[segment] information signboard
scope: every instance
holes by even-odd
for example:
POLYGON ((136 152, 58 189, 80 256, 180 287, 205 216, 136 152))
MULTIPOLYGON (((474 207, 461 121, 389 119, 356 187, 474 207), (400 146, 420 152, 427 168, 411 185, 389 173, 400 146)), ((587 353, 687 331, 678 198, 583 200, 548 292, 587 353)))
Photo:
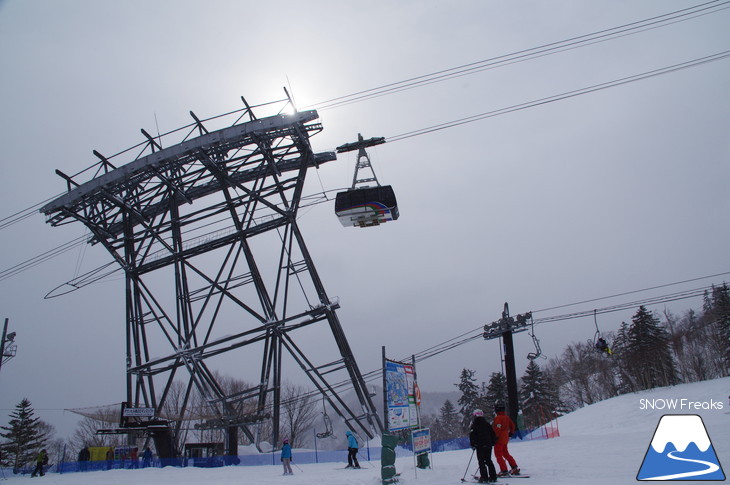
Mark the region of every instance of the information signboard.
POLYGON ((412 431, 412 436, 413 448, 414 454, 420 454, 426 452, 430 452, 431 448, 430 429, 426 428, 415 430, 412 431))
POLYGON ((385 371, 385 380, 387 388, 386 395, 388 411, 387 409, 388 429, 393 431, 417 427, 418 423, 416 404, 414 370, 412 365, 386 360, 385 371))
POLYGON ((149 407, 143 408, 124 408, 123 413, 123 417, 154 417, 155 413, 155 408, 149 407))

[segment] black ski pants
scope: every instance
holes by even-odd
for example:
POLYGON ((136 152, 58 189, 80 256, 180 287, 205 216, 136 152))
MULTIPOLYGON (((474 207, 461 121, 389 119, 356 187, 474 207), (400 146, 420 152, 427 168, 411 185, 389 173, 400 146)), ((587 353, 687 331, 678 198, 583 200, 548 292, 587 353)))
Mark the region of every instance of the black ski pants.
POLYGON ((360 467, 359 463, 357 458, 358 448, 348 448, 348 466, 360 467))
POLYGON ((486 445, 488 446, 481 446, 476 448, 476 453, 479 466, 481 481, 492 480, 497 480, 497 475, 496 470, 491 458, 492 452, 492 446, 486 445))
POLYGON ((31 477, 34 477, 39 474, 40 476, 44 476, 44 469, 43 471, 44 466, 42 462, 38 462, 31 475, 31 477))

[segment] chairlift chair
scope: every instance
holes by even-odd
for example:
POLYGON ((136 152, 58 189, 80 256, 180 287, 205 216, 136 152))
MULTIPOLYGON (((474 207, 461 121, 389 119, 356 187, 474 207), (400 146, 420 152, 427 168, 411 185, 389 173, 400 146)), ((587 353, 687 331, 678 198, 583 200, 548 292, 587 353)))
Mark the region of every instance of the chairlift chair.
POLYGON ((598 326, 596 314, 597 312, 594 308, 594 322, 596 329, 594 336, 592 341, 588 341, 592 343, 593 347, 597 352, 604 353, 609 356, 612 355, 612 351, 608 345, 606 341, 602 336, 600 330, 598 326))
POLYGON ((535 348, 535 352, 528 353, 527 357, 530 361, 534 361, 536 359, 540 357, 544 359, 546 358, 542 353, 539 340, 536 336, 534 329, 534 321, 532 317, 532 311, 522 317, 525 318, 525 316, 529 316, 531 328, 530 329, 530 335, 533 341, 535 348))
POLYGON ((325 400, 324 396, 322 401, 323 407, 323 419, 325 427, 325 431, 320 433, 316 433, 316 437, 319 439, 329 438, 327 437, 335 438, 333 428, 330 417, 328 416, 325 403, 325 400))

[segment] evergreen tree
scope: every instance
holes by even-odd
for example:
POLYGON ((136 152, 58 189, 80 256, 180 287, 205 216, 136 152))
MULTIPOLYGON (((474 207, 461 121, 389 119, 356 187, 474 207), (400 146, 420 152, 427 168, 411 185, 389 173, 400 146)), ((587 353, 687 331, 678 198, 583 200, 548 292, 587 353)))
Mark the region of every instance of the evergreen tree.
POLYGON ((29 400, 25 397, 10 415, 8 426, 0 426, 6 432, 0 432, 0 436, 8 440, 3 445, 3 465, 18 469, 31 462, 37 453, 44 446, 46 439, 40 431, 41 422, 40 418, 34 417, 34 411, 29 400))
POLYGON ((556 415, 557 401, 555 393, 549 381, 545 376, 535 360, 531 360, 526 369, 522 379, 522 384, 520 390, 520 397, 525 424, 526 428, 532 428, 540 426, 552 419, 556 415))
POLYGON ((730 288, 724 283, 721 287, 712 287, 712 291, 709 295, 705 293, 704 313, 703 317, 707 325, 711 327, 712 333, 713 345, 710 346, 716 355, 719 362, 718 377, 730 375, 730 288))
POLYGON ((441 433, 441 437, 438 439, 453 439, 463 435, 461 427, 461 418, 458 411, 451 401, 447 399, 444 404, 440 409, 437 421, 440 427, 441 433))
POLYGON ((482 393, 480 400, 480 405, 484 412, 486 419, 491 422, 495 414, 494 411, 494 406, 496 402, 507 403, 507 383, 505 375, 500 372, 493 372, 490 376, 489 383, 485 386, 483 386, 482 393))
POLYGON ((642 306, 632 318, 632 323, 625 334, 626 342, 625 355, 628 373, 632 376, 635 390, 643 390, 661 386, 673 385, 678 383, 678 377, 669 341, 669 335, 652 313, 642 306))
MULTIPOLYGON (((719 329, 716 325, 717 320, 712 314, 712 310, 699 316, 690 309, 683 317, 677 318, 665 311, 667 322, 673 332, 671 344, 679 376, 684 383, 700 381, 724 376, 726 367, 723 356, 725 343, 718 333, 719 329)), ((706 303, 710 301, 709 293, 706 293, 706 303)))
POLYGON ((432 442, 436 441, 445 440, 448 434, 445 428, 441 423, 438 416, 432 414, 430 415, 425 415, 421 417, 422 426, 430 429, 430 434, 432 442))
POLYGON ((475 382, 475 378, 474 377, 475 371, 467 369, 463 369, 461 372, 459 384, 455 384, 461 393, 458 403, 460 407, 459 412, 462 417, 461 423, 463 430, 468 429, 471 421, 473 411, 477 408, 479 396, 479 389, 475 382))
POLYGON ((630 371, 630 365, 628 339, 629 326, 626 322, 622 322, 620 327, 613 342, 612 351, 612 357, 615 364, 619 382, 618 389, 619 394, 624 394, 636 391, 638 388, 630 371))
POLYGON ((682 368, 679 369, 684 382, 693 382, 705 380, 713 377, 712 358, 708 355, 707 346, 708 339, 712 338, 708 329, 703 326, 700 318, 691 308, 686 314, 681 323, 683 333, 682 346, 678 349, 682 352, 676 357, 682 368))

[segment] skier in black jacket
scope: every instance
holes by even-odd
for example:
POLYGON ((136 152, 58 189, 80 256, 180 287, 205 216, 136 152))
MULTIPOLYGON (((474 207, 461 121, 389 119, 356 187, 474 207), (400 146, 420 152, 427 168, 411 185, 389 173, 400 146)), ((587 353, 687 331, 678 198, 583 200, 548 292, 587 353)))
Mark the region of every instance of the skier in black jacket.
POLYGON ((492 448, 496 441, 496 437, 491 425, 485 419, 481 410, 478 409, 473 412, 473 421, 471 425, 469 435, 471 447, 475 449, 479 466, 480 474, 480 478, 479 483, 485 483, 496 482, 497 478, 496 470, 491 458, 492 448))

